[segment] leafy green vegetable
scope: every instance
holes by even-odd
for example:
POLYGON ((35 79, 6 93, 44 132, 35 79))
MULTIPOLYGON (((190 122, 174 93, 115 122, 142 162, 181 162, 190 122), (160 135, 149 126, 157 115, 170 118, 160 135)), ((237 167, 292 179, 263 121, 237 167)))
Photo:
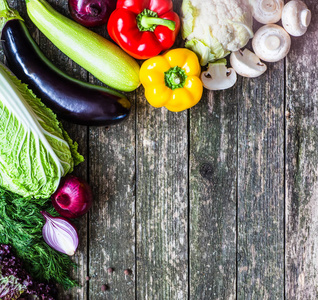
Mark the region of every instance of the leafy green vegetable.
POLYGON ((42 228, 45 222, 40 212, 41 210, 45 210, 56 217, 57 214, 49 200, 45 199, 24 198, 18 195, 0 188, 0 244, 10 244, 19 258, 23 260, 26 268, 33 278, 40 281, 53 281, 60 284, 66 289, 78 285, 75 281, 70 278, 69 273, 71 267, 75 265, 67 255, 57 252, 46 244, 42 236, 42 228))
POLYGON ((49 109, 23 84, 4 66, 0 65, 0 138, 1 142, 0 147, 0 185, 6 189, 24 196, 32 196, 36 198, 47 198, 55 191, 59 184, 60 178, 73 170, 73 166, 83 161, 83 157, 77 152, 77 144, 72 142, 53 112, 49 109))

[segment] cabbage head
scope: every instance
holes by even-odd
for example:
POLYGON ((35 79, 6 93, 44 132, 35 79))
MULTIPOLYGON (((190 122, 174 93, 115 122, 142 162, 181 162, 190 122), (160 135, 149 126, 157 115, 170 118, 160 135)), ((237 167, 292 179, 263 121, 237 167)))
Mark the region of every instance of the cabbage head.
POLYGON ((5 189, 25 197, 44 198, 50 197, 58 187, 61 177, 72 171, 75 165, 83 161, 83 157, 77 152, 77 144, 72 141, 53 112, 49 109, 28 89, 27 85, 21 83, 2 63, 0 66, 0 186, 5 189))
POLYGON ((245 46, 253 36, 252 23, 253 25, 252 10, 248 0, 183 0, 182 7, 182 36, 186 41, 185 46, 196 53, 200 60, 200 64, 203 66, 226 56, 232 51, 236 51, 245 46))

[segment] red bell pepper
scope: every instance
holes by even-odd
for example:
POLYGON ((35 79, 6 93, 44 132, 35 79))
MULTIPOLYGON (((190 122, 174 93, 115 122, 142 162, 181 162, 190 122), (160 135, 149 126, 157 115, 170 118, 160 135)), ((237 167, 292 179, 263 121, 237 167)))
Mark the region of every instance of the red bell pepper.
POLYGON ((116 9, 111 15, 107 27, 110 37, 125 51, 136 59, 147 59, 157 55, 164 50, 169 49, 174 43, 180 28, 180 21, 178 16, 173 10, 173 4, 171 0, 118 0, 116 9))

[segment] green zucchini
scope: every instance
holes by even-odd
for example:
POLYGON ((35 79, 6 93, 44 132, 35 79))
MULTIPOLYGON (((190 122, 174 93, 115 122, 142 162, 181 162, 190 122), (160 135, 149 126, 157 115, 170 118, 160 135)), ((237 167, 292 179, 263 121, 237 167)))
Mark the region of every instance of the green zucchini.
POLYGON ((128 92, 134 90, 140 85, 139 76, 139 71, 140 67, 136 61, 119 47, 102 36, 97 34, 57 12, 44 0, 25 0, 28 14, 31 20, 46 37, 58 48, 66 55, 101 81, 107 85, 115 89, 128 92))

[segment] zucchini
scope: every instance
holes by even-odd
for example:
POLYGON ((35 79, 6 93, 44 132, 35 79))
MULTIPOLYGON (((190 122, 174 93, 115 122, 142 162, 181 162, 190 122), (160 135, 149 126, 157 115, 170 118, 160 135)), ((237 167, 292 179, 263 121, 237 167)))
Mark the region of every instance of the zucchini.
POLYGON ((115 89, 127 92, 135 90, 140 85, 139 76, 139 66, 137 62, 119 47, 105 38, 75 22, 59 13, 44 0, 25 0, 28 14, 31 20, 44 35, 58 48, 66 55, 101 81, 107 85, 115 89))

